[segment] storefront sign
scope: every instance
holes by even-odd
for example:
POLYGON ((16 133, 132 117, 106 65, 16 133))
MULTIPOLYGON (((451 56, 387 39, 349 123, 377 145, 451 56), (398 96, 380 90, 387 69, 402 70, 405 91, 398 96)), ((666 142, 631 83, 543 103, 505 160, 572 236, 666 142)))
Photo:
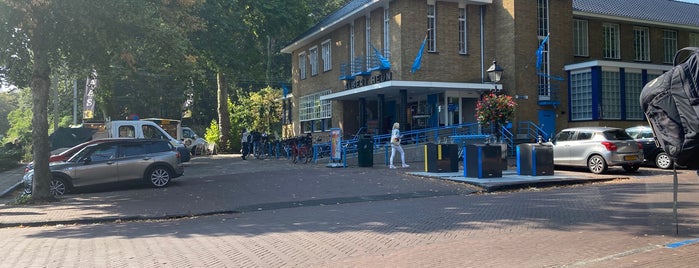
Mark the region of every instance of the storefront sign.
POLYGON ((375 84, 392 80, 392 72, 385 72, 387 73, 382 73, 365 78, 352 80, 345 83, 345 90, 363 87, 368 85, 375 84))

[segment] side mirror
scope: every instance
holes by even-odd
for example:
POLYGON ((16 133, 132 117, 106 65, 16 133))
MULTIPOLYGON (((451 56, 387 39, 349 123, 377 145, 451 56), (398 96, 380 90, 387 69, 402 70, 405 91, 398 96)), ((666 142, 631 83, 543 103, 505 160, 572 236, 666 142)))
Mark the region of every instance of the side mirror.
POLYGON ((92 161, 91 157, 86 157, 82 159, 82 162, 87 165, 88 163, 89 165, 92 161))

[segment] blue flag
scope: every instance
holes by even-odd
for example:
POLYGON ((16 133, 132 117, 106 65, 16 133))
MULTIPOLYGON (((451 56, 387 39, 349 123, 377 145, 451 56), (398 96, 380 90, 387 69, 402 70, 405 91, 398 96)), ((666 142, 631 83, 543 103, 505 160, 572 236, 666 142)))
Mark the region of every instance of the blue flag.
POLYGON ((427 36, 425 36, 425 39, 424 39, 416 57, 413 63, 411 70, 412 73, 414 73, 418 70, 420 69, 422 56, 424 51, 425 45, 427 40, 427 36))
POLYGON ((381 69, 390 69, 391 65, 390 61, 381 54, 378 49, 376 49, 372 44, 371 46, 375 53, 375 55, 379 60, 381 69))
POLYGON ((283 97, 286 97, 288 95, 289 91, 288 87, 284 84, 281 85, 281 86, 283 90, 283 97))
POLYGON ((547 35, 543 40, 538 48, 536 52, 537 57, 536 66, 537 71, 541 69, 542 56, 545 45, 549 38, 549 35, 547 35))

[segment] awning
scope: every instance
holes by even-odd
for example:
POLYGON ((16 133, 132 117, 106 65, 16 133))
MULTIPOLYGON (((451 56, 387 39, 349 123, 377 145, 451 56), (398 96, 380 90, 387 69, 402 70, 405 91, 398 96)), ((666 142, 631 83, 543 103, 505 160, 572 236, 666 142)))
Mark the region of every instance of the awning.
POLYGON ((441 93, 449 91, 453 92, 457 92, 460 97, 470 97, 477 98, 484 92, 494 89, 495 87, 502 88, 502 84, 482 83, 468 83, 446 82, 410 81, 393 80, 351 89, 347 89, 342 91, 320 96, 320 100, 356 100, 360 98, 376 98, 379 94, 383 94, 388 99, 399 97, 400 90, 406 90, 408 96, 423 95, 427 95, 441 93))

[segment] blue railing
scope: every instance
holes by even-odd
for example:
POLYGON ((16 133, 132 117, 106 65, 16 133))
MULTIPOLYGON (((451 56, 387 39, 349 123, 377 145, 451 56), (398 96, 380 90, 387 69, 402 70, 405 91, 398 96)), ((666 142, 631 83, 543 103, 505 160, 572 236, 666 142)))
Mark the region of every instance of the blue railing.
MULTIPOLYGON (((382 63, 380 58, 374 54, 368 56, 364 56, 356 57, 348 62, 344 62, 340 63, 340 73, 339 80, 354 80, 356 76, 362 76, 369 75, 373 71, 381 70, 382 71, 390 69, 390 66, 385 66, 382 63), (367 67, 367 62, 369 63, 367 67)), ((388 60, 390 60, 390 51, 384 49, 383 56, 388 60)))
MULTIPOLYGON (((401 144, 419 144, 432 142, 435 143, 452 143, 450 136, 466 135, 483 136, 488 137, 494 140, 494 128, 483 128, 477 123, 466 123, 455 125, 404 131, 401 132, 402 137, 401 144)), ((508 127, 502 126, 499 131, 501 141, 507 145, 507 152, 509 156, 514 156, 516 152, 515 136, 508 127)), ((341 144, 343 155, 351 155, 357 153, 357 144, 361 138, 364 129, 362 128, 349 139, 343 140, 341 144)), ((330 141, 323 143, 318 143, 313 145, 314 149, 313 160, 317 163, 318 159, 330 154, 330 141)), ((374 149, 380 149, 389 145, 391 134, 381 134, 371 136, 374 145, 374 149)), ((534 125, 538 129, 543 132, 544 131, 534 125)))
POLYGON ((540 127, 534 123, 530 121, 522 121, 518 123, 518 134, 522 134, 526 135, 526 138, 533 141, 538 141, 540 135, 543 141, 547 141, 551 138, 552 134, 547 132, 540 127))

